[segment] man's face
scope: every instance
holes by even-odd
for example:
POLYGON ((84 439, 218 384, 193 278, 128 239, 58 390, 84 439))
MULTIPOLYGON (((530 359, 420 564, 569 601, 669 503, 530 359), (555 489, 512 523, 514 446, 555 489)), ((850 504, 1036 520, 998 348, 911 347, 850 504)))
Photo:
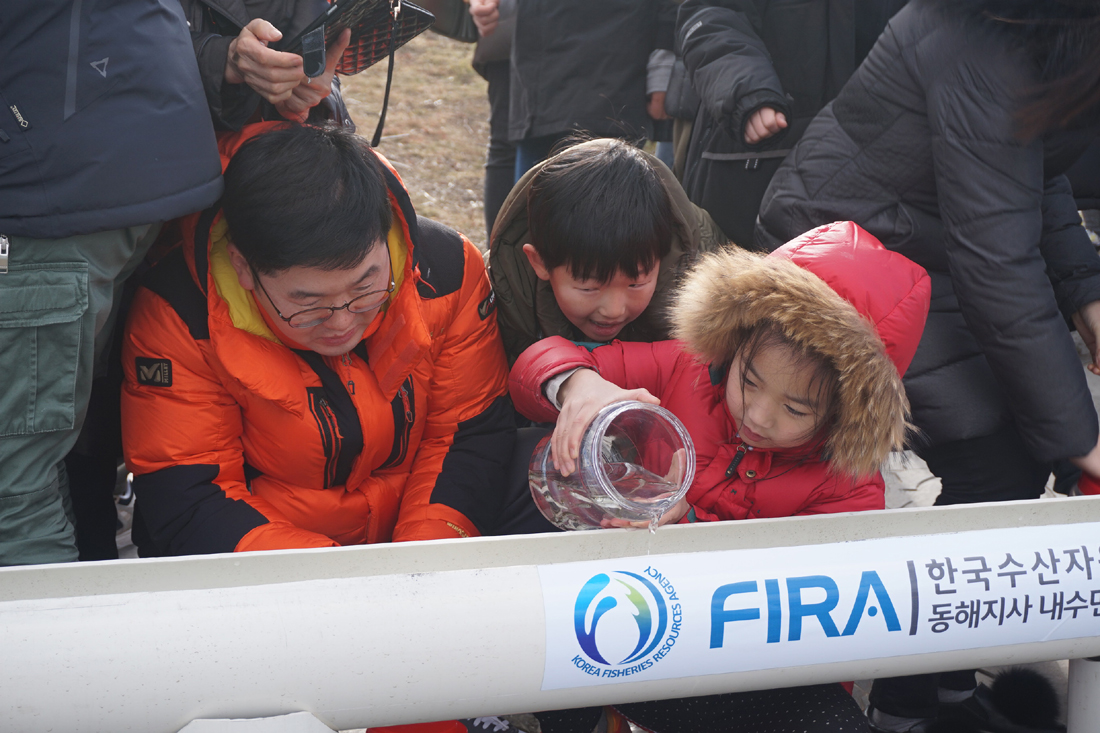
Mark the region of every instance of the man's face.
POLYGON ((631 276, 618 270, 609 282, 575 279, 564 264, 548 271, 537 258, 532 245, 528 244, 524 248, 539 278, 550 282, 558 305, 564 316, 589 339, 600 343, 613 340, 627 324, 637 319, 648 306, 655 292, 660 266, 658 261, 650 270, 631 276))
POLYGON ((337 356, 347 353, 360 341, 365 330, 378 316, 387 297, 383 292, 390 286, 391 274, 389 253, 385 242, 379 242, 368 253, 361 262, 352 268, 332 270, 298 266, 270 275, 257 274, 245 264, 246 277, 238 266, 239 250, 232 259, 242 286, 253 291, 256 301, 268 314, 279 336, 325 356, 337 356), (368 310, 354 314, 347 308, 335 310, 329 317, 327 308, 333 305, 337 308, 370 293, 378 293, 351 305, 357 310, 365 304, 370 306, 368 310), (313 321, 327 317, 323 322, 299 328, 291 326, 285 319, 313 321), (295 316, 301 312, 317 308, 326 309, 304 316, 295 316))

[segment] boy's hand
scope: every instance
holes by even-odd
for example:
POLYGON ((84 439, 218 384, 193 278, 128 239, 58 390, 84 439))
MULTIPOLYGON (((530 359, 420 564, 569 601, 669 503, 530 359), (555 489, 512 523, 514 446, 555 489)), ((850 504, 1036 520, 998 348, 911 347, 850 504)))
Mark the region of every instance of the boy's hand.
POLYGON ((770 107, 761 107, 751 116, 744 129, 744 139, 747 144, 755 145, 785 129, 788 125, 785 115, 770 107))
POLYGON ((658 405, 661 401, 644 389, 626 390, 604 379, 591 369, 583 368, 571 375, 559 388, 558 399, 561 408, 551 440, 551 454, 555 466, 563 476, 569 476, 575 469, 581 441, 585 431, 598 412, 608 405, 618 402, 632 400, 658 405))
POLYGON ((491 35, 497 26, 499 19, 499 0, 468 0, 469 4, 469 11, 481 37, 485 37, 491 35))
POLYGON ((326 47, 326 66, 323 73, 312 79, 303 75, 299 83, 292 91, 290 96, 275 105, 278 112, 286 119, 304 122, 308 117, 309 111, 331 94, 331 84, 335 69, 350 42, 351 29, 344 29, 334 43, 326 47))
POLYGON ((649 95, 647 103, 647 113, 653 120, 662 120, 671 119, 665 110, 665 103, 667 92, 654 92, 649 95))

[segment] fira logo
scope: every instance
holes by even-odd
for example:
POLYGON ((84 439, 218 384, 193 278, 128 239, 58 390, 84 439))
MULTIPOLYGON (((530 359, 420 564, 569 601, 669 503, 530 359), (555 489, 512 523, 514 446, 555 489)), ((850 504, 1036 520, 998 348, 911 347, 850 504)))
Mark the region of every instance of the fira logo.
MULTIPOLYGON (((854 635, 864 617, 877 617, 881 609, 882 621, 890 632, 902 630, 893 602, 877 572, 863 571, 853 604, 847 614, 843 630, 839 629, 833 615, 840 602, 840 591, 835 579, 822 575, 785 578, 787 601, 785 614, 778 579, 764 579, 764 596, 767 625, 767 643, 781 642, 784 620, 787 625, 787 641, 800 641, 805 620, 818 623, 827 638, 854 635), (818 597, 824 595, 824 599, 812 602, 803 597, 804 593, 818 597)), ((736 605, 737 597, 760 593, 757 581, 745 581, 719 586, 712 595, 710 649, 724 646, 727 623, 761 619, 761 606, 734 608, 727 608, 728 603, 736 605)))
POLYGON ((681 605, 672 583, 650 566, 643 574, 626 571, 594 574, 583 586, 577 596, 574 608, 574 627, 576 638, 587 661, 579 655, 573 659, 574 665, 588 674, 605 677, 628 676, 648 669, 669 653, 679 636, 682 619, 681 605), (610 668, 606 670, 596 666, 592 662, 610 668))

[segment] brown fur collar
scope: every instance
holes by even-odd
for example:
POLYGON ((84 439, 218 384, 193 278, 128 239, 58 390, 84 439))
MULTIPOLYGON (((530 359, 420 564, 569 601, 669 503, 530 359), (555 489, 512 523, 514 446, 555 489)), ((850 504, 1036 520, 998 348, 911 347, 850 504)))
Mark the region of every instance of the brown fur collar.
POLYGON ((909 406, 898 370, 889 357, 872 324, 817 276, 789 261, 733 248, 704 257, 682 283, 671 311, 674 336, 686 343, 687 349, 709 364, 729 364, 740 342, 762 323, 773 322, 790 340, 826 358, 839 371, 839 403, 836 421, 825 443, 824 452, 833 470, 862 478, 877 472, 890 451, 903 448, 908 429, 909 406))

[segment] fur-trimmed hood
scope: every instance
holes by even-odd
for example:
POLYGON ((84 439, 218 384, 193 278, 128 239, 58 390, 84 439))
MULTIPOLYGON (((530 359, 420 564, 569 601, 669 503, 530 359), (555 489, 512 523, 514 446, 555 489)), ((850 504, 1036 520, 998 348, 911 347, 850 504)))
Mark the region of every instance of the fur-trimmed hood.
POLYGON ((809 231, 766 257, 733 248, 706 256, 685 279, 671 311, 675 337, 685 342, 687 349, 709 364, 729 364, 741 340, 764 322, 771 322, 796 343, 826 358, 839 371, 839 402, 836 421, 825 442, 824 451, 833 469, 852 475, 865 476, 877 471, 890 451, 903 448, 906 439, 909 408, 901 378, 917 349, 929 308, 931 285, 926 271, 903 256, 885 249, 879 241, 852 222, 838 222, 809 231))

